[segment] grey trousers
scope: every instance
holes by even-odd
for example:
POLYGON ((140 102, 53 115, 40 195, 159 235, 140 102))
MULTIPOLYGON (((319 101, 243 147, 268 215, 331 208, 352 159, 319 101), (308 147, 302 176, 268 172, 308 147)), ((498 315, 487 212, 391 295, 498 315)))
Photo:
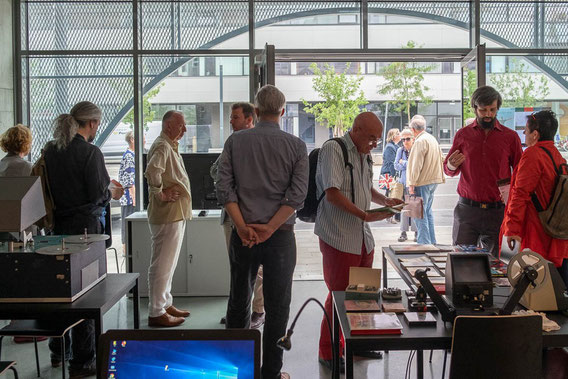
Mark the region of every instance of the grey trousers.
POLYGON ((454 210, 454 217, 452 237, 454 245, 474 245, 482 247, 488 250, 493 256, 497 257, 499 253, 499 237, 500 229, 504 216, 504 207, 500 208, 486 209, 471 206, 458 202, 454 210))

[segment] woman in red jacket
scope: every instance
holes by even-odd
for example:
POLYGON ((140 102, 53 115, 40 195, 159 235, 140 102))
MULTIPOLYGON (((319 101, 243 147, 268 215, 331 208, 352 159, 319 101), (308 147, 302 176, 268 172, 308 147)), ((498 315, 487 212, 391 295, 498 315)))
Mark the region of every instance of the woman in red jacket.
MULTIPOLYGON (((555 146, 553 140, 558 128, 558 122, 553 111, 540 111, 527 117, 527 123, 524 131, 527 148, 524 152, 518 165, 514 170, 511 183, 511 187, 501 231, 511 250, 519 242, 521 251, 527 248, 538 253, 561 270, 564 261, 564 270, 568 264, 568 240, 555 239, 546 234, 531 199, 531 194, 535 193, 543 209, 547 209, 553 192, 555 190, 557 174, 550 158, 544 149, 548 150, 552 156, 557 167, 561 164, 566 162, 555 146)), ((565 282, 567 275, 563 275, 565 282)))

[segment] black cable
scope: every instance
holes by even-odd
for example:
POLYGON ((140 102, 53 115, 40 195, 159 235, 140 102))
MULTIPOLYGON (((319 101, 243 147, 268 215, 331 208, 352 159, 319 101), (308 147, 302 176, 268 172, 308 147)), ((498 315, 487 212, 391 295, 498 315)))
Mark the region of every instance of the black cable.
POLYGON ((407 362, 406 370, 405 375, 405 379, 406 379, 410 378, 411 370, 411 364, 415 351, 410 351, 409 356, 407 362))
MULTIPOLYGON (((290 338, 293 333, 294 328, 297 321, 300 315, 309 302, 313 301, 317 303, 323 311, 329 331, 332 349, 332 363, 331 378, 334 379, 335 369, 336 365, 335 364, 337 358, 336 353, 333 332, 330 319, 324 307, 320 301, 314 298, 308 298, 301 307, 294 319, 284 338, 290 338)), ((280 348, 284 348, 276 343, 280 348)))

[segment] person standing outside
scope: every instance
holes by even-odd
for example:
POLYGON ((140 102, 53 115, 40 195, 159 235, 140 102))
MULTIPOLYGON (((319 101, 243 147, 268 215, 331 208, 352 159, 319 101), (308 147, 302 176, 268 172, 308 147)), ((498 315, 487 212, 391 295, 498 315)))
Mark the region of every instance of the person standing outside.
MULTIPOLYGON (((404 186, 404 194, 405 196, 409 194, 406 180, 406 174, 408 161, 414 140, 413 132, 409 129, 405 127, 400 134, 403 145, 397 150, 394 166, 396 170, 400 172, 400 181, 404 186)), ((402 210, 401 215, 401 224, 400 226, 401 234, 397 241, 402 242, 408 240, 407 233, 410 229, 415 232, 414 242, 417 240, 415 223, 412 220, 408 215, 409 211, 402 210)))
MULTIPOLYGON (((319 152, 316 175, 317 199, 326 193, 319 205, 315 223, 314 233, 319 237, 319 244, 323 259, 323 273, 328 292, 325 308, 328 315, 333 315, 331 291, 344 291, 349 283, 349 268, 353 266, 358 267, 372 267, 375 245, 369 222, 382 220, 393 215, 388 212, 367 212, 372 202, 382 205, 393 206, 403 201, 386 197, 373 188, 373 162, 370 153, 378 144, 382 135, 383 125, 373 112, 363 112, 356 117, 351 130, 341 138, 348 152, 348 160, 353 166, 353 183, 348 169, 345 164, 340 142, 330 141, 324 144, 319 152), (351 202, 353 190, 355 203, 351 202)), ((331 369, 332 355, 331 338, 325 316, 321 323, 318 360, 321 364, 331 369)), ((375 358, 380 358, 379 354, 373 352, 375 358)))
MULTIPOLYGON (((387 136, 387 143, 384 149, 383 154, 383 162, 380 173, 382 175, 388 174, 392 178, 394 179, 397 173, 395 166, 395 159, 397 151, 399 147, 399 143, 401 138, 399 129, 393 128, 388 131, 387 136)), ((394 223, 400 220, 400 214, 393 215, 395 216, 387 218, 387 222, 394 223)), ((388 198, 390 192, 388 186, 385 193, 388 198)))
POLYGON ((280 129, 280 122, 285 110, 285 98, 283 93, 274 86, 265 84, 258 92, 255 98, 255 111, 259 120, 254 128, 233 133, 226 141, 219 166, 217 188, 217 197, 225 207, 234 223, 230 244, 230 260, 231 282, 226 321, 226 328, 250 328, 251 294, 259 266, 263 264, 263 273, 267 280, 263 281, 265 316, 262 347, 263 351, 262 378, 267 379, 290 378, 287 373, 281 372, 283 352, 275 343, 285 334, 289 315, 293 274, 296 263, 296 243, 294 231, 295 211, 302 208, 307 192, 309 166, 306 145, 298 138, 280 129))
POLYGON ((510 178, 513 170, 521 159, 522 152, 520 139, 516 132, 500 124, 496 117, 502 102, 502 96, 491 86, 481 86, 472 95, 471 102, 476 118, 473 123, 462 128, 456 132, 452 146, 444 162, 444 172, 449 176, 460 175, 457 190, 459 199, 454 211, 454 219, 452 235, 454 245, 460 244, 482 246, 497 257, 499 250, 499 232, 504 216, 504 207, 497 183, 499 179, 510 178))
MULTIPOLYGON (((231 108, 230 122, 233 132, 237 132, 241 130, 252 129, 256 121, 256 115, 254 109, 254 105, 247 102, 234 103, 231 108)), ((264 312, 264 301, 262 287, 262 265, 260 265, 258 270, 253 293, 251 323, 251 328, 257 329, 264 324, 265 317, 264 312)), ((221 219, 224 231, 226 244, 228 252, 230 251, 230 239, 234 225, 228 213, 223 208, 221 219)), ((211 167, 210 173, 215 182, 217 182, 218 174, 218 166, 221 158, 221 154, 211 167)), ((226 324, 226 316, 221 319, 222 324, 226 324)))
POLYGON ((415 115, 411 120, 409 125, 414 135, 415 139, 408 161, 407 167, 406 180, 409 190, 409 194, 421 197, 423 201, 423 219, 414 218, 417 231, 417 242, 420 244, 436 244, 435 229, 432 209, 434 193, 439 183, 445 183, 442 152, 438 143, 434 136, 426 132, 426 121, 422 115, 415 115))
POLYGON ((190 315, 190 311, 177 309, 173 304, 172 296, 170 292, 173 275, 177 263, 185 232, 186 220, 191 219, 192 215, 190 182, 182 159, 178 150, 180 140, 186 131, 186 125, 183 114, 178 111, 170 110, 165 113, 162 120, 162 130, 159 136, 152 145, 148 154, 148 162, 145 174, 148 183, 149 193, 148 218, 152 239, 152 249, 151 262, 148 271, 149 302, 148 326, 169 327, 180 325, 190 315))
MULTIPOLYGON (((110 180, 101 150, 93 144, 103 112, 94 104, 86 100, 75 105, 68 114, 62 114, 55 121, 54 140, 49 142, 44 149, 44 157, 47 170, 49 174, 48 179, 55 207, 54 218, 54 235, 75 235, 85 233, 85 228, 88 234, 100 234, 104 232, 102 221, 103 213, 111 198, 117 200, 123 195, 123 189, 119 186, 110 186, 110 180)), ((65 346, 71 349, 62 353, 59 340, 50 339, 49 345, 52 367, 58 367, 67 356, 72 357, 69 363, 69 376, 74 379, 96 374, 94 320, 86 320, 71 329, 71 342, 66 340, 65 346)))

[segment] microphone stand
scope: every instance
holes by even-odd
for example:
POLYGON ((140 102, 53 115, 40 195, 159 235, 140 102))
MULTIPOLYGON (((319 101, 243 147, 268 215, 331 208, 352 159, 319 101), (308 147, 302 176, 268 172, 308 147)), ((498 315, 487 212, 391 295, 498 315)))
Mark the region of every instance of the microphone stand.
POLYGON ((284 336, 277 341, 277 346, 282 349, 288 351, 291 349, 291 337, 293 333, 295 325, 300 315, 303 311, 307 304, 312 301, 316 302, 322 310, 326 319, 326 322, 329 330, 332 348, 332 378, 335 378, 336 360, 337 359, 336 354, 332 328, 330 319, 324 307, 320 301, 314 298, 308 298, 303 304, 298 312, 294 318, 292 323, 285 336, 284 336))

